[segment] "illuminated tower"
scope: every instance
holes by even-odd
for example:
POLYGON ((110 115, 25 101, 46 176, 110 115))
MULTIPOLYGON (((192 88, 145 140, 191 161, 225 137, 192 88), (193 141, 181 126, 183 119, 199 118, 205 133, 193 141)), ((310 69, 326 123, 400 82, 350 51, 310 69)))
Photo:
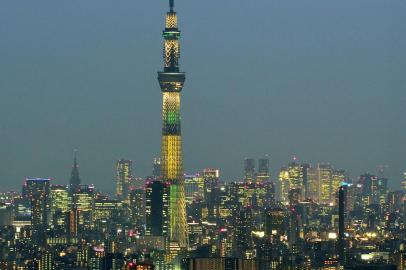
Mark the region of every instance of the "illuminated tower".
POLYGON ((162 121, 163 120, 161 153, 162 161, 162 175, 163 181, 170 183, 169 214, 169 240, 176 243, 183 248, 187 247, 187 233, 186 210, 183 171, 180 109, 180 93, 183 87, 185 79, 185 73, 179 71, 179 66, 180 48, 179 44, 180 32, 177 26, 177 16, 174 10, 174 1, 170 0, 170 10, 166 16, 166 26, 163 32, 164 44, 164 68, 163 72, 158 72, 158 79, 163 96, 162 121))

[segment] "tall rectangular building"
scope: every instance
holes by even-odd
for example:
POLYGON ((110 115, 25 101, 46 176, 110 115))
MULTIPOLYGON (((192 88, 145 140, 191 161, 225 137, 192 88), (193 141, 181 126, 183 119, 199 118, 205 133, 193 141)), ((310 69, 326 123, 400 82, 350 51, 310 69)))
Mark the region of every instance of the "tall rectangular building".
POLYGON ((146 230, 145 234, 148 236, 168 236, 169 216, 169 196, 170 184, 168 183, 155 180, 156 181, 146 182, 146 204, 145 208, 146 222, 146 230))
POLYGON ((61 226, 65 225, 65 218, 66 214, 70 211, 71 203, 71 197, 69 194, 69 190, 68 186, 64 185, 51 185, 50 196, 50 212, 52 221, 54 226, 60 225, 61 226))
POLYGON ((130 185, 132 177, 132 161, 130 160, 121 159, 116 162, 116 195, 119 199, 124 200, 128 200, 130 185))
POLYGON ((270 179, 270 171, 269 167, 270 167, 269 163, 269 159, 267 156, 258 160, 258 172, 256 178, 257 182, 263 183, 264 182, 268 182, 270 179))
POLYGON ((244 161, 244 180, 247 182, 254 182, 255 178, 255 159, 251 158, 245 158, 244 161))
POLYGON ((50 217, 49 213, 50 209, 50 179, 38 178, 34 179, 26 179, 25 183, 27 195, 30 203, 31 213, 31 219, 33 230, 34 235, 45 231, 49 223, 49 219, 50 217))

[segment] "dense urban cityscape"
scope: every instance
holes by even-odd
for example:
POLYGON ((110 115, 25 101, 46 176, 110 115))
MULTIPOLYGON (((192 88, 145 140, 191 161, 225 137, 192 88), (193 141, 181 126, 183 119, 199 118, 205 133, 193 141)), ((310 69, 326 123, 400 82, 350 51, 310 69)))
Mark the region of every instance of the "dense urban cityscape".
POLYGON ((157 75, 162 94, 162 130, 161 155, 151 162, 151 176, 135 177, 136 162, 125 158, 115 161, 115 194, 102 192, 80 176, 79 167, 80 157, 75 149, 69 181, 61 185, 48 178, 28 178, 22 181, 21 191, 0 192, 0 270, 60 270, 65 269, 124 270, 204 270, 208 269, 241 270, 301 269, 406 269, 406 170, 401 179, 390 179, 391 183, 400 183, 400 190, 392 190, 384 170, 352 177, 345 168, 336 168, 333 164, 301 162, 296 156, 277 172, 270 171, 271 156, 241 158, 241 163, 235 166, 241 173, 241 179, 234 181, 222 178, 221 168, 202 168, 200 172, 185 173, 183 165, 180 106, 180 96, 186 77, 180 70, 180 34, 173 0, 170 0, 163 33, 164 45, 164 69, 157 75))

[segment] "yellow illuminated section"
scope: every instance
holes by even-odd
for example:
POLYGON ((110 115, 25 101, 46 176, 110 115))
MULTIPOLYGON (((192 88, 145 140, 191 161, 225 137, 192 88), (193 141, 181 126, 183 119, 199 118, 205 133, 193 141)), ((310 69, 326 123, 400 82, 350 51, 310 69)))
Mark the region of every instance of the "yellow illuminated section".
POLYGON ((162 171, 164 179, 177 179, 181 177, 182 171, 182 149, 181 136, 172 135, 162 136, 162 156, 163 160, 162 167, 162 171))
POLYGON ((165 63, 165 67, 178 66, 178 60, 180 56, 180 48, 179 41, 177 40, 166 40, 164 44, 164 53, 165 63), (174 63, 171 62, 174 61, 174 63))
POLYGON ((174 29, 177 28, 177 16, 175 12, 169 12, 168 14, 167 12, 166 21, 166 28, 170 29, 174 29))

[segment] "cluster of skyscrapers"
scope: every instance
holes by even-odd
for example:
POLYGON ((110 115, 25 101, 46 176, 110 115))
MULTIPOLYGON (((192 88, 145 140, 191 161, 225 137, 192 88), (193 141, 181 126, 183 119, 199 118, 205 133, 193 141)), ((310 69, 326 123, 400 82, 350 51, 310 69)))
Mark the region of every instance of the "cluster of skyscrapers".
POLYGON ((269 156, 258 159, 244 158, 241 181, 222 181, 220 169, 208 168, 192 174, 185 174, 183 168, 180 105, 180 96, 186 76, 179 68, 180 47, 179 42, 180 34, 173 0, 171 0, 164 33, 164 69, 157 74, 163 97, 161 157, 154 159, 152 175, 145 178, 135 178, 132 160, 120 159, 115 164, 115 194, 104 194, 92 185, 82 184, 75 152, 69 185, 56 185, 51 179, 34 178, 25 180, 21 192, 0 193, 0 269, 33 270, 78 269, 104 270, 161 269, 207 270, 214 269, 237 270, 307 269, 406 269, 406 171, 399 190, 389 190, 388 180, 382 175, 364 174, 354 179, 344 170, 335 168, 329 164, 300 163, 296 158, 271 176, 269 156))

